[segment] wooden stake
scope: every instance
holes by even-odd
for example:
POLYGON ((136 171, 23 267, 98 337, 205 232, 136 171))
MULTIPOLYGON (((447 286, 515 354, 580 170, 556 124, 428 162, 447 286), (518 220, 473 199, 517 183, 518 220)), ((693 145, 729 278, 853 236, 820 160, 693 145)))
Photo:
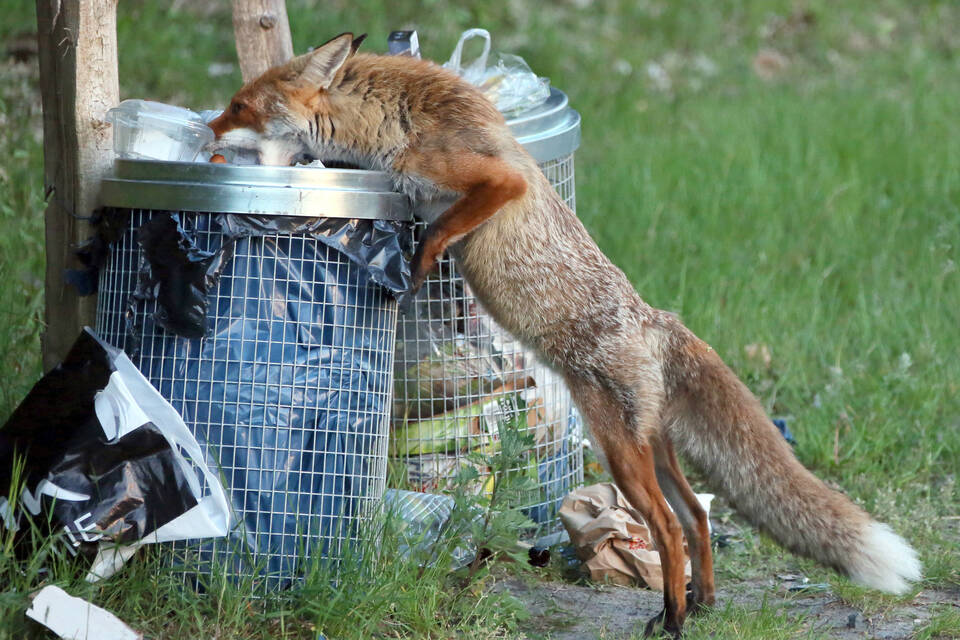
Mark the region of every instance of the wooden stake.
POLYGON ((285 62, 293 57, 292 39, 284 0, 233 0, 233 20, 237 52, 243 81, 246 82, 257 77, 269 68, 285 62))
POLYGON ((100 180, 112 167, 112 130, 104 120, 106 111, 119 101, 116 34, 116 0, 36 0, 38 27, 39 58, 44 130, 45 187, 48 203, 45 216, 47 264, 46 271, 46 329, 43 340, 43 359, 45 372, 56 365, 66 354, 84 324, 93 324, 95 317, 95 297, 81 298, 64 281, 64 270, 77 265, 73 253, 75 246, 91 234, 86 222, 96 206, 100 180))

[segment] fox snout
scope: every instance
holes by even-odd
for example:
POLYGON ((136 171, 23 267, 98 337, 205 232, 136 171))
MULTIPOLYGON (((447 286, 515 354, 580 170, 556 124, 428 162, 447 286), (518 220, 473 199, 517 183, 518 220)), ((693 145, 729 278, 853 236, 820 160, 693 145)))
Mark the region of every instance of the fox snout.
POLYGON ((258 165, 288 166, 312 162, 315 158, 308 148, 294 135, 272 135, 260 131, 244 122, 238 122, 228 110, 207 124, 214 132, 216 139, 205 147, 204 152, 211 154, 225 154, 228 158, 232 155, 244 155, 258 165))
POLYGON ((234 128, 221 124, 214 126, 222 117, 222 116, 209 123, 210 128, 214 131, 215 139, 204 147, 204 153, 211 155, 216 154, 224 154, 230 157, 232 152, 242 152, 248 155, 255 152, 258 165, 260 162, 260 150, 261 144, 260 135, 251 129, 241 128, 234 128))
POLYGON ((208 123, 208 127, 214 132, 216 138, 218 139, 224 134, 229 131, 236 128, 236 125, 230 122, 229 114, 224 112, 208 123))

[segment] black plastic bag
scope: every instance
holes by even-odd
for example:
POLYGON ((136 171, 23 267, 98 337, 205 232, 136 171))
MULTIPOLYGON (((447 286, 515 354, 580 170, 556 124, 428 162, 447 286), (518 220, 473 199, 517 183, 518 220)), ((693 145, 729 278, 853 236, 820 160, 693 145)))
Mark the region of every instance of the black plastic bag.
MULTIPOLYGON (((71 550, 76 549, 91 557, 107 542, 111 547, 179 538, 159 531, 198 507, 206 512, 200 520, 217 523, 211 532, 208 526, 188 527, 190 537, 225 535, 229 517, 222 487, 202 461, 199 447, 175 412, 137 371, 127 357, 86 329, 81 334, 62 363, 40 379, 0 431, 0 510, 5 528, 16 530, 20 542, 26 537, 28 517, 46 535, 63 531, 71 550), (198 470, 212 486, 207 497, 217 494, 212 502, 200 491, 198 470), (12 492, 18 497, 13 506, 8 500, 12 492), (183 455, 191 455, 194 465, 183 455)), ((183 519, 167 531, 185 524, 183 519)), ((29 552, 25 545, 17 545, 19 550, 29 552)))
POLYGON ((200 338, 207 334, 208 295, 215 286, 223 270, 231 262, 235 243, 238 239, 271 235, 309 236, 342 253, 361 268, 367 279, 384 287, 404 303, 411 275, 406 255, 410 253, 410 231, 402 223, 380 220, 225 214, 215 216, 223 236, 222 244, 215 250, 207 251, 199 248, 194 238, 184 227, 179 212, 156 212, 138 229, 137 238, 142 252, 135 300, 157 300, 156 323, 164 329, 187 338, 200 338))

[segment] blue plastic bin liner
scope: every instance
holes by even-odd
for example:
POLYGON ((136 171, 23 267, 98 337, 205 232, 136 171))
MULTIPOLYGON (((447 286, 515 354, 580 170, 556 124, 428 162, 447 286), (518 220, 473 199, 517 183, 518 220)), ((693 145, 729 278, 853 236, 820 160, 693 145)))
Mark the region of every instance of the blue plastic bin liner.
MULTIPOLYGON (((190 274, 177 285, 208 277, 207 262, 227 242, 232 244, 233 259, 222 260, 216 283, 208 280, 205 338, 199 339, 173 335, 157 327, 156 301, 140 298, 109 312, 124 314, 131 323, 117 318, 107 324, 133 332, 124 347, 138 347, 135 363, 180 413, 221 473, 239 522, 229 542, 239 553, 222 555, 222 541, 199 548, 200 562, 212 555, 235 564, 228 571, 250 574, 256 572, 289 577, 298 572, 298 557, 325 556, 329 545, 352 537, 362 511, 380 497, 371 484, 383 481, 389 415, 396 308, 386 289, 370 282, 371 274, 386 268, 382 250, 368 251, 377 266, 361 269, 341 251, 330 249, 318 235, 276 235, 276 231, 238 222, 239 216, 153 212, 151 225, 176 230, 179 246, 198 260, 183 262, 190 274)), ((374 223, 365 238, 388 235, 385 226, 374 223)), ((131 234, 127 235, 120 252, 134 251, 131 234)), ((322 236, 341 240, 350 236, 345 232, 322 236)), ((129 256, 111 262, 133 264, 129 256)))
POLYGON ((410 224, 387 220, 372 220, 221 214, 218 218, 219 223, 229 237, 235 238, 280 233, 295 235, 307 234, 325 244, 340 251, 365 271, 369 280, 384 287, 400 300, 408 292, 411 284, 411 273, 407 256, 412 254, 412 235, 410 231, 410 224))
POLYGON ((540 491, 540 503, 522 511, 537 524, 547 524, 556 519, 563 500, 570 488, 572 478, 575 474, 575 470, 572 466, 574 459, 572 453, 573 447, 582 445, 570 438, 570 434, 579 433, 579 414, 571 410, 567 423, 567 436, 561 439, 559 449, 554 453, 538 461, 537 468, 540 491))

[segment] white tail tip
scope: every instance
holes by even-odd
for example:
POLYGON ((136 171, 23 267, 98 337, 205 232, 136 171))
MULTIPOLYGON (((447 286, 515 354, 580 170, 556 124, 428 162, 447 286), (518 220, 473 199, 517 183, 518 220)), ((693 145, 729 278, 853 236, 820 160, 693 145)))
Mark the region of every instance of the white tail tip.
POLYGON ((885 524, 875 522, 871 522, 865 530, 861 540, 861 548, 851 561, 848 569, 850 578, 859 584, 893 594, 902 594, 910 590, 912 582, 921 580, 921 566, 915 550, 885 524))

